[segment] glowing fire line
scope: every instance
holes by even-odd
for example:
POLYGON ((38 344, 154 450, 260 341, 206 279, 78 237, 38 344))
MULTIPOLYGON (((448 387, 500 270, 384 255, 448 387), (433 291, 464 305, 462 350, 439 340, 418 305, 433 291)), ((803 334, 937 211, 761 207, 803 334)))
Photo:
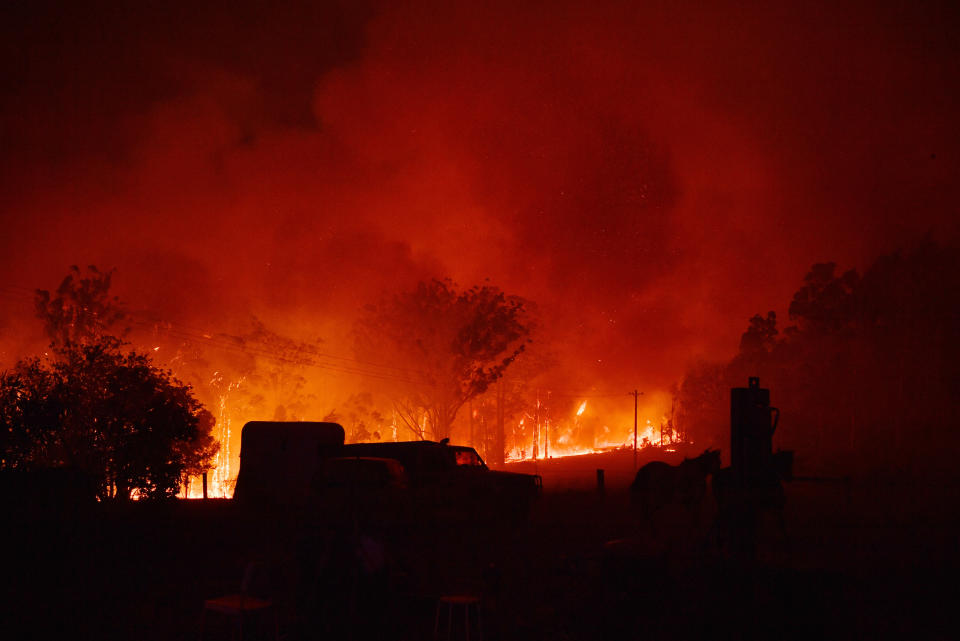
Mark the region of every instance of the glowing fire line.
MULTIPOLYGON (((602 432, 588 436, 593 440, 592 446, 582 442, 585 437, 580 431, 582 427, 581 421, 587 408, 587 401, 583 400, 579 405, 573 416, 572 421, 540 425, 541 433, 541 442, 549 442, 549 458, 558 458, 598 453, 613 450, 633 447, 633 428, 613 429, 605 424, 602 428, 602 432)), ((663 425, 658 427, 649 419, 645 419, 638 432, 637 439, 638 448, 642 449, 661 442, 663 425)), ((508 461, 531 460, 542 458, 530 443, 516 443, 505 457, 508 461)), ((517 424, 518 432, 525 435, 525 419, 521 419, 517 424)))

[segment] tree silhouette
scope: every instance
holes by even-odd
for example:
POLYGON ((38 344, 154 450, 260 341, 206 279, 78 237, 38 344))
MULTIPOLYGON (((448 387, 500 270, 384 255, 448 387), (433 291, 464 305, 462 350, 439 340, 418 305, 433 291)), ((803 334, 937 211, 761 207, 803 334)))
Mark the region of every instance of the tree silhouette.
POLYGON ((13 370, 0 372, 0 418, 3 428, 0 433, 0 465, 3 469, 24 471, 34 467, 51 467, 57 464, 51 454, 56 448, 60 413, 63 412, 58 403, 59 391, 57 381, 52 371, 42 365, 38 358, 20 361, 13 370))
POLYGON ((377 408, 372 394, 368 392, 352 393, 343 404, 342 409, 334 409, 325 416, 322 420, 339 423, 344 427, 346 434, 346 441, 352 443, 387 440, 385 430, 388 426, 386 418, 377 408))
POLYGON ((4 468, 25 470, 62 467, 79 471, 94 479, 99 498, 129 498, 134 491, 149 498, 175 495, 185 474, 206 471, 218 447, 211 437, 212 417, 192 395, 190 388, 173 378, 169 372, 153 367, 147 355, 121 351, 122 342, 107 336, 92 344, 73 344, 58 349, 55 360, 47 363, 37 359, 23 361, 0 377, 0 410, 8 430, 1 461, 4 468))
POLYGON ((272 420, 299 420, 306 412, 310 397, 305 391, 308 381, 305 375, 307 368, 315 364, 320 352, 321 339, 306 341, 293 338, 272 330, 256 317, 251 317, 251 331, 241 335, 226 335, 222 337, 234 344, 247 358, 247 362, 240 367, 245 382, 240 388, 247 396, 246 401, 249 406, 272 417, 272 420))
POLYGON ((0 469, 27 471, 66 467, 93 480, 99 498, 161 497, 176 494, 184 476, 206 472, 218 447, 211 434, 215 419, 194 397, 192 389, 175 378, 170 372, 154 366, 148 355, 126 350, 126 344, 107 332, 126 316, 119 300, 109 292, 113 272, 101 272, 92 265, 85 276, 75 265, 53 295, 44 290, 37 290, 36 311, 51 340, 50 357, 21 360, 12 370, 0 373, 0 414, 4 428, 0 443, 0 469))
POLYGON ((779 445, 797 449, 801 463, 836 474, 840 468, 883 471, 911 467, 916 470, 950 470, 954 465, 952 454, 960 443, 960 425, 952 408, 960 392, 960 343, 955 336, 960 310, 960 249, 926 240, 914 248, 880 257, 861 275, 851 269, 838 276, 835 263, 814 264, 790 303, 790 318, 795 324, 778 333, 775 315, 754 316, 741 340, 740 351, 730 362, 689 369, 677 391, 678 416, 684 427, 706 439, 725 439, 727 388, 745 385, 748 376, 760 375, 764 387, 769 386, 783 417, 778 433, 779 445))
MULTIPOLYGON (((513 448, 530 452, 535 438, 538 442, 539 451, 542 456, 545 442, 549 439, 548 431, 549 417, 552 404, 548 395, 552 385, 548 379, 549 373, 557 367, 559 360, 555 353, 546 349, 543 340, 531 345, 511 363, 509 374, 498 381, 483 394, 472 400, 474 416, 471 445, 477 448, 488 462, 495 464, 504 463, 506 453, 513 448)), ((527 303, 527 318, 536 317, 536 311, 531 312, 532 303, 527 303)), ((539 321, 530 321, 531 330, 536 331, 539 321)))
POLYGON ((109 335, 111 331, 126 315, 118 298, 109 294, 113 271, 100 272, 95 265, 90 265, 85 276, 77 266, 71 266, 70 271, 53 294, 46 290, 37 290, 35 298, 35 314, 44 322, 44 328, 54 347, 63 347, 73 344, 95 342, 102 336, 109 335))
POLYGON ((778 332, 776 325, 776 312, 770 311, 765 318, 758 313, 750 319, 747 331, 742 335, 740 345, 740 353, 746 355, 756 355, 760 353, 769 353, 775 345, 778 332))
POLYGON ((415 290, 387 297, 367 307, 355 326, 355 350, 359 358, 389 365, 396 373, 392 386, 397 412, 408 428, 420 439, 432 434, 437 439, 449 437, 450 428, 460 408, 471 399, 486 391, 524 350, 530 331, 523 299, 505 294, 493 285, 476 286, 462 291, 449 279, 420 283, 415 290))
POLYGON ((804 285, 795 293, 789 308, 790 319, 797 322, 801 330, 809 332, 828 333, 837 333, 853 323, 852 294, 860 279, 856 270, 849 270, 839 277, 835 275, 836 264, 831 262, 814 264, 806 276, 804 285))

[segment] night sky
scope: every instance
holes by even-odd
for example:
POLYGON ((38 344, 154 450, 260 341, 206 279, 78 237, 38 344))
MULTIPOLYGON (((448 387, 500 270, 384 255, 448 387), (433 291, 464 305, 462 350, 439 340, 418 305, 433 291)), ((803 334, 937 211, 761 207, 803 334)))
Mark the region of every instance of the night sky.
POLYGON ((730 358, 750 315, 786 308, 812 262, 829 261, 862 269, 878 256, 931 236, 956 239, 960 196, 958 7, 952 2, 610 3, 523 2, 419 3, 194 3, 46 3, 15 0, 0 8, 0 267, 6 287, 0 300, 3 367, 43 341, 23 291, 55 287, 71 264, 116 267, 116 291, 135 309, 195 328, 226 332, 253 313, 290 335, 322 335, 331 352, 350 354, 345 334, 361 305, 430 277, 450 277, 463 286, 489 282, 539 303, 546 340, 556 340, 574 385, 612 391, 667 389, 696 358, 730 358))

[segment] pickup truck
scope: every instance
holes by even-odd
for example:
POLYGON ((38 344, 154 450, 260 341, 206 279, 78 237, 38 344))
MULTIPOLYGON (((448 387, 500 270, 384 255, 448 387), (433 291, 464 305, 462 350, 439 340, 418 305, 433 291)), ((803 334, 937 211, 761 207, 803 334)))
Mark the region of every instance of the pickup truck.
POLYGON ((542 482, 540 476, 490 470, 474 448, 441 442, 421 441, 345 444, 343 427, 335 423, 283 422, 248 422, 241 433, 241 461, 235 494, 237 502, 293 508, 326 503, 350 490, 366 504, 376 495, 393 495, 416 511, 419 517, 486 519, 501 517, 507 521, 525 517, 541 492, 542 482))

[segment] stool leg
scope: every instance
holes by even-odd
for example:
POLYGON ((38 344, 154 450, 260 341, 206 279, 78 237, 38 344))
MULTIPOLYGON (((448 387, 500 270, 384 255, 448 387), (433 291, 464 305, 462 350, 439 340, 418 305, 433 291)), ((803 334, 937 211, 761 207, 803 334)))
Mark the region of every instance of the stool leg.
POLYGON ((448 609, 448 627, 447 640, 449 641, 452 637, 452 617, 453 605, 454 604, 450 603, 447 605, 448 609))
POLYGON ((476 615, 478 628, 478 641, 482 641, 483 639, 482 625, 481 610, 481 605, 479 602, 477 605, 476 615))
POLYGON ((470 606, 468 603, 464 608, 465 631, 466 637, 466 641, 470 641, 470 623, 469 616, 470 606))
POLYGON ((433 636, 435 640, 438 639, 439 624, 440 612, 441 603, 438 601, 435 612, 435 621, 434 632, 433 636))

